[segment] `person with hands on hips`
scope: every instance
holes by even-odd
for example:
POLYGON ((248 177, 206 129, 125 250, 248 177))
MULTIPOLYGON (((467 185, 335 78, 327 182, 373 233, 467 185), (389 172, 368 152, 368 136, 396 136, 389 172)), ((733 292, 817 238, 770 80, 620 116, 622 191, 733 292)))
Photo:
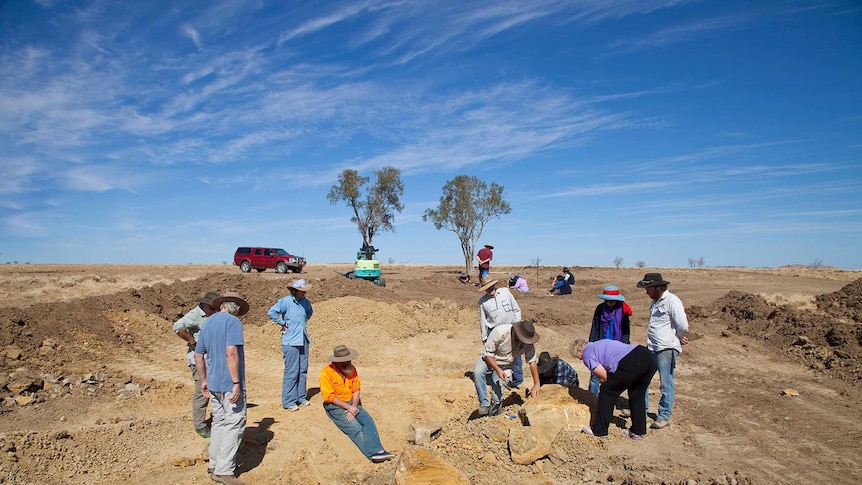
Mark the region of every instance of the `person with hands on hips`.
POLYGON ((312 305, 305 295, 311 287, 303 278, 291 283, 289 287, 290 295, 280 299, 268 310, 267 314, 274 323, 281 326, 281 336, 280 341, 283 353, 284 369, 282 391, 282 405, 284 409, 293 412, 298 411, 300 405, 305 406, 311 405, 307 395, 307 382, 309 347, 311 343, 307 328, 307 323, 313 315, 312 305))

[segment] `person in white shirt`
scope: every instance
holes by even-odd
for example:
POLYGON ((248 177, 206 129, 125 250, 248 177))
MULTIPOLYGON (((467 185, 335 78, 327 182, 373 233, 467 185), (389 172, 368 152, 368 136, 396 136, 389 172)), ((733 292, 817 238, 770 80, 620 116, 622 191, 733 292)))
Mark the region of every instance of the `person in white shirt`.
MULTIPOLYGON (((491 280, 484 284, 480 289, 484 294, 478 302, 479 312, 480 333, 482 342, 486 341, 491 330, 495 327, 502 324, 512 324, 522 319, 521 309, 511 292, 508 288, 498 288, 499 280, 491 280)), ((523 381, 523 363, 521 358, 517 355, 512 370, 512 387, 518 387, 523 381)))
MULTIPOLYGON (((677 357, 688 340, 686 335, 690 329, 683 304, 679 298, 667 290, 669 282, 664 280, 660 273, 648 273, 637 284, 637 288, 644 288, 647 295, 651 298, 650 315, 647 332, 648 338, 648 349, 655 355, 658 365, 661 396, 656 420, 650 425, 651 429, 661 429, 669 425, 674 401, 675 386, 674 381, 674 373, 677 357)), ((647 393, 645 401, 649 410, 647 393)))

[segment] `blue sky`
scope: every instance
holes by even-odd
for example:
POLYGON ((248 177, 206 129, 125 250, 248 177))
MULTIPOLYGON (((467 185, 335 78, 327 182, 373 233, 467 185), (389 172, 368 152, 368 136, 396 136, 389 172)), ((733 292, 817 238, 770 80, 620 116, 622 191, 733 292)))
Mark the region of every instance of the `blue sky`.
POLYGON ((0 5, 0 262, 63 263, 222 263, 241 245, 277 246, 306 256, 310 262, 350 262, 362 241, 346 206, 329 204, 325 196, 341 170, 351 167, 366 175, 385 165, 401 168, 405 191, 396 231, 374 238, 380 260, 401 263, 462 264, 457 237, 420 219, 425 210, 436 206, 445 182, 462 173, 503 185, 513 213, 489 223, 480 242, 495 244, 495 264, 526 264, 610 266, 618 256, 625 266, 687 267, 689 258, 703 258, 707 266, 774 266, 813 263, 862 270, 862 4, 851 0, 755 1, 617 0, 591 1, 248 1, 150 2, 11 0, 0 5))

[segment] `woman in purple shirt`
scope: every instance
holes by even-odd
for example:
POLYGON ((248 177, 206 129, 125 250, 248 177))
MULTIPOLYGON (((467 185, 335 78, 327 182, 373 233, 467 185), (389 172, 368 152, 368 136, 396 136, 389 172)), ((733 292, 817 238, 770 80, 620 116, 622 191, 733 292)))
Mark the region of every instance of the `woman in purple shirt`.
POLYGON ((573 349, 586 366, 599 380, 601 384, 596 412, 592 425, 584 428, 584 433, 606 438, 615 403, 624 389, 628 391, 632 417, 631 429, 624 430, 625 435, 631 439, 640 440, 646 432, 646 413, 644 397, 651 380, 657 369, 657 364, 654 356, 647 348, 640 345, 628 344, 609 339, 604 339, 593 342, 576 340, 573 349))

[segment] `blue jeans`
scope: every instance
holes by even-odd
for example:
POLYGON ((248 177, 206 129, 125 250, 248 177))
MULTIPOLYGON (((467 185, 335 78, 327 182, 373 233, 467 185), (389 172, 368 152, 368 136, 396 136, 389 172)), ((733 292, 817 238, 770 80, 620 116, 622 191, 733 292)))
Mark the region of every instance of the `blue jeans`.
POLYGON ((493 416, 500 413, 502 405, 502 385, 497 374, 488 365, 483 356, 480 355, 475 364, 473 372, 473 378, 479 402, 480 407, 484 406, 489 408, 489 416, 493 416), (487 385, 490 384, 492 389, 492 394, 489 399, 487 392, 487 385))
POLYGON ((520 356, 516 357, 513 363, 512 376, 512 384, 515 386, 520 386, 523 382, 523 366, 522 357, 520 356))
POLYGON ((483 280, 489 276, 489 268, 479 268, 479 272, 480 280, 483 280))
MULTIPOLYGON (((666 349, 659 351, 652 351, 653 355, 656 357, 660 382, 661 397, 659 401, 657 416, 657 420, 670 420, 674 399, 675 390, 674 377, 675 363, 679 352, 674 349, 666 349)), ((647 391, 645 397, 645 401, 647 412, 649 409, 649 395, 647 391)))
POLYGON ((282 345, 284 364, 283 386, 282 393, 282 405, 285 409, 300 402, 307 400, 307 377, 309 361, 308 360, 309 347, 307 339, 303 346, 292 346, 282 345))
POLYGON ((596 396, 600 395, 599 394, 600 388, 600 382, 597 376, 591 373, 590 377, 589 386, 589 391, 596 396))
POLYGON ((350 421, 346 420, 348 415, 346 410, 332 403, 324 403, 324 408, 328 416, 341 431, 348 436, 364 455, 370 460, 373 455, 384 450, 380 441, 379 435, 374 420, 364 409, 361 405, 357 406, 360 412, 350 421))

